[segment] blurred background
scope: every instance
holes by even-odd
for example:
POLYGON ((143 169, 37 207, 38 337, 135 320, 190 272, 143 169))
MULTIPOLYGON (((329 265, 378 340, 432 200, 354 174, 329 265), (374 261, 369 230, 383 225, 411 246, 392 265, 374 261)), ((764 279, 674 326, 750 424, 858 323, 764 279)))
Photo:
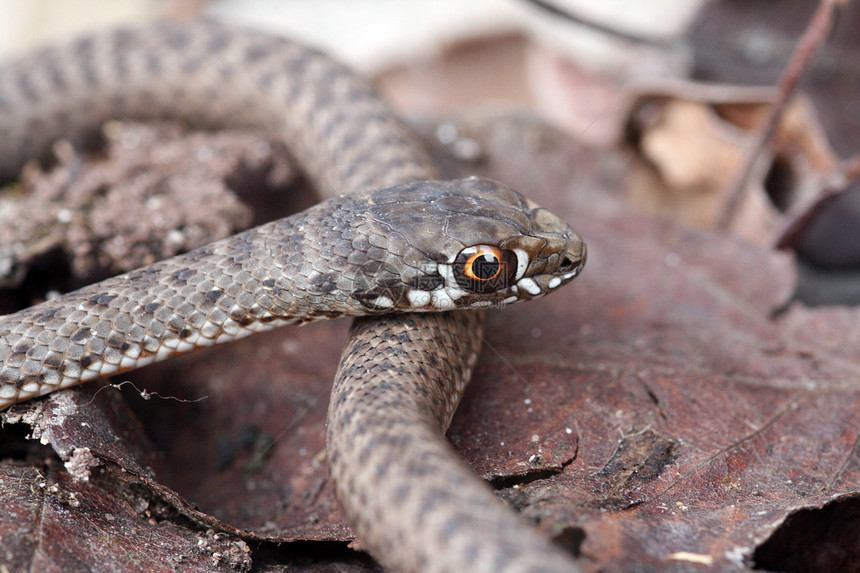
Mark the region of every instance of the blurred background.
POLYGON ((684 34, 703 2, 699 0, 659 0, 644 6, 628 1, 597 2, 576 0, 545 6, 526 0, 415 0, 407 3, 393 0, 244 0, 222 1, 188 0, 38 0, 28 3, 0 0, 0 54, 12 53, 87 30, 123 22, 143 21, 157 17, 181 18, 204 14, 294 37, 327 50, 367 74, 376 75, 400 105, 412 113, 431 113, 475 103, 502 102, 521 106, 537 104, 554 117, 580 123, 594 139, 608 136, 594 123, 603 117, 605 128, 611 119, 607 107, 616 99, 606 86, 587 85, 568 106, 561 104, 568 94, 554 92, 564 86, 548 86, 560 63, 557 59, 573 57, 589 72, 608 73, 616 78, 652 77, 656 74, 685 74, 690 55, 676 41, 684 34), (586 19, 590 26, 563 18, 552 10, 556 5, 586 19), (642 36, 631 53, 629 41, 606 32, 615 26, 619 34, 642 36))

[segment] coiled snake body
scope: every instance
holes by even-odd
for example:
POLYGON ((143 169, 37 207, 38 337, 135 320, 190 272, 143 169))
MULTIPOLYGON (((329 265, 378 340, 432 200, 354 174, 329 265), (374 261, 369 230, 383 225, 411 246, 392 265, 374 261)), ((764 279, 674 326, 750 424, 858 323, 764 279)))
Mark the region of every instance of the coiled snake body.
POLYGON ((536 298, 576 277, 585 261, 584 243, 562 220, 499 183, 475 178, 443 183, 416 141, 363 80, 323 55, 288 41, 205 21, 181 25, 165 23, 101 33, 0 66, 0 175, 8 176, 60 135, 93 129, 112 117, 174 117, 205 126, 265 125, 284 139, 324 193, 331 188, 343 193, 303 212, 136 271, 98 283, 0 319, 0 408, 65 387, 282 324, 342 316, 367 316, 356 322, 339 368, 329 411, 327 454, 338 496, 361 540, 384 565, 402 571, 570 571, 575 566, 559 551, 521 524, 451 453, 442 439, 481 346, 479 312, 423 313, 536 298))

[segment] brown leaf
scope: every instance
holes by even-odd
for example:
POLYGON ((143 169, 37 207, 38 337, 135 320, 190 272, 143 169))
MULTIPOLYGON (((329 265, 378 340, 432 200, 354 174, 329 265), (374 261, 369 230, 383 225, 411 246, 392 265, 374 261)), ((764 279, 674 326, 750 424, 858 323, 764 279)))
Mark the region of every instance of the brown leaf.
MULTIPOLYGON (((760 91, 736 86, 709 89, 693 84, 680 84, 674 87, 674 92, 642 93, 633 109, 632 123, 637 132, 637 149, 643 161, 634 172, 635 182, 629 188, 634 203, 649 212, 658 213, 697 228, 716 228, 733 191, 737 176, 752 148, 756 131, 763 122, 769 105, 765 99, 751 99, 760 91)), ((775 236, 787 225, 786 212, 797 218, 796 210, 806 209, 830 185, 839 163, 810 102, 801 96, 789 104, 773 138, 762 168, 756 171, 732 225, 732 230, 740 236, 765 246, 773 244, 775 236)))
MULTIPOLYGON (((725 235, 692 231, 637 213, 622 197, 629 166, 616 155, 587 150, 532 118, 508 115, 451 122, 458 132, 481 145, 482 170, 510 183, 566 217, 589 243, 589 261, 582 278, 547 299, 489 314, 486 347, 449 435, 477 471, 493 480, 501 495, 596 570, 679 569, 694 563, 710 563, 715 570, 745 570, 758 547, 798 509, 814 509, 855 494, 860 471, 856 451, 860 396, 848 314, 840 322, 814 311, 793 309, 783 318, 774 318, 792 294, 796 272, 791 258, 725 235)), ((244 539, 344 541, 352 537, 333 501, 322 456, 327 390, 348 324, 335 322, 277 331, 145 369, 134 377, 136 385, 189 402, 156 398, 132 405, 164 460, 155 471, 159 483, 142 489, 140 476, 120 479, 118 454, 92 452, 102 463, 89 471, 100 478, 80 486, 61 470, 62 493, 83 486, 95 500, 130 488, 160 510, 165 524, 197 532, 218 522, 244 539)), ((332 542, 336 557, 309 556, 306 545, 287 544, 276 554, 263 542, 251 553, 255 564, 283 562, 296 553, 327 564, 339 559, 359 569, 367 567, 332 542)), ((9 523, 19 523, 20 511, 35 511, 26 486, 9 492, 9 523)), ((32 551, 33 534, 24 530, 12 538, 18 555, 32 551)), ((18 460, 2 466, 3 471, 34 476, 46 466, 23 467, 18 460)), ((134 453, 137 466, 147 469, 146 455, 134 453)), ((93 564, 107 548, 101 546, 88 557, 93 564)))
POLYGON ((489 317, 488 340, 496 353, 485 352, 462 410, 476 417, 455 420, 454 439, 468 451, 483 449, 502 422, 482 418, 479 413, 499 402, 523 409, 526 396, 532 400, 531 422, 510 418, 520 429, 506 428, 504 441, 525 444, 533 433, 539 441, 565 427, 579 435, 576 456, 559 474, 533 481, 526 472, 514 500, 549 533, 584 529, 585 541, 573 546, 595 569, 624 570, 646 567, 669 570, 685 562, 711 563, 715 570, 738 570, 749 564, 756 549, 798 508, 816 508, 856 492, 860 468, 856 454, 860 399, 857 364, 844 355, 857 334, 844 320, 772 319, 792 294, 796 272, 791 258, 722 234, 691 232, 638 215, 605 189, 614 187, 605 177, 613 168, 613 160, 582 149, 564 152, 559 147, 535 153, 528 143, 539 138, 531 133, 542 128, 497 119, 492 130, 497 146, 487 156, 506 158, 505 180, 533 189, 539 201, 564 213, 589 243, 588 267, 575 285, 534 305, 511 308, 489 317), (513 367, 529 384, 510 374, 513 367), (822 349, 815 341, 832 340, 822 349), (827 348, 843 349, 833 357, 827 348))
POLYGON ((40 470, 26 463, 6 461, 0 465, 0 493, 5 503, 0 516, 0 537, 3 541, 2 563, 7 570, 79 571, 84 569, 106 571, 168 571, 180 568, 184 571, 241 571, 250 569, 251 559, 248 545, 234 537, 203 531, 197 532, 173 521, 162 521, 153 515, 145 498, 132 498, 115 491, 116 474, 108 473, 88 481, 77 480, 64 470, 40 470))
POLYGON ((18 196, 5 196, 0 204, 0 257, 4 260, 0 284, 8 288, 17 286, 31 269, 58 262, 68 264, 73 279, 82 280, 124 272, 191 249, 250 226, 252 211, 237 198, 235 190, 242 189, 264 195, 267 189, 285 187, 295 176, 280 145, 265 142, 265 134, 252 130, 226 130, 222 133, 190 132, 180 124, 170 122, 142 124, 111 122, 105 128, 105 157, 88 156, 74 150, 67 141, 57 145, 58 163, 46 172, 32 164, 24 170, 18 196))

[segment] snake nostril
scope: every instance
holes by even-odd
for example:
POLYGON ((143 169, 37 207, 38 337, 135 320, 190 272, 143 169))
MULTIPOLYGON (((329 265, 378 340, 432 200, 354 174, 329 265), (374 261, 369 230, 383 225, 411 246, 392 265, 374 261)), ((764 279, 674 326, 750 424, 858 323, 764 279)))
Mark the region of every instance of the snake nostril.
POLYGON ((559 270, 562 272, 566 272, 571 270, 575 267, 575 263, 568 257, 566 256, 562 258, 559 264, 559 270))

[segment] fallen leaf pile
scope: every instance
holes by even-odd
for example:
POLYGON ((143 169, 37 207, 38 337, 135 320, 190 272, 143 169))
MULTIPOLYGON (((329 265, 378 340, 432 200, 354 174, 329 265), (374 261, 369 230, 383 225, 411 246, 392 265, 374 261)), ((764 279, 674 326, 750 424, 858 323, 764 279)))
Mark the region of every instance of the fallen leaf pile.
MULTIPOLYGON (((767 553, 769 537, 798 534, 782 529, 796 511, 835 507, 854 512, 858 479, 857 432, 860 415, 856 314, 850 310, 810 310, 790 302, 796 274, 792 258, 721 233, 690 230, 638 212, 624 196, 631 169, 625 158, 591 151, 528 116, 507 115, 454 120, 459 130, 482 146, 482 172, 510 183, 568 219, 589 244, 589 262, 581 278, 549 298, 489 314, 485 350, 449 436, 468 461, 498 489, 500 496, 575 553, 588 570, 675 569, 706 563, 719 570, 748 570, 754 563, 775 571, 785 560, 820 559, 820 555, 792 555, 788 545, 767 553)), ((123 377, 149 393, 145 401, 127 384, 128 403, 98 384, 11 410, 7 423, 2 433, 0 536, 4 561, 14 568, 63 569, 86 563, 120 569, 240 570, 289 563, 298 570, 330 564, 344 571, 374 571, 371 561, 346 549, 352 536, 334 501, 324 461, 323 432, 328 389, 348 324, 336 321, 299 328, 288 327, 214 350, 200 352, 123 377), (31 431, 59 455, 20 436, 31 431)))

